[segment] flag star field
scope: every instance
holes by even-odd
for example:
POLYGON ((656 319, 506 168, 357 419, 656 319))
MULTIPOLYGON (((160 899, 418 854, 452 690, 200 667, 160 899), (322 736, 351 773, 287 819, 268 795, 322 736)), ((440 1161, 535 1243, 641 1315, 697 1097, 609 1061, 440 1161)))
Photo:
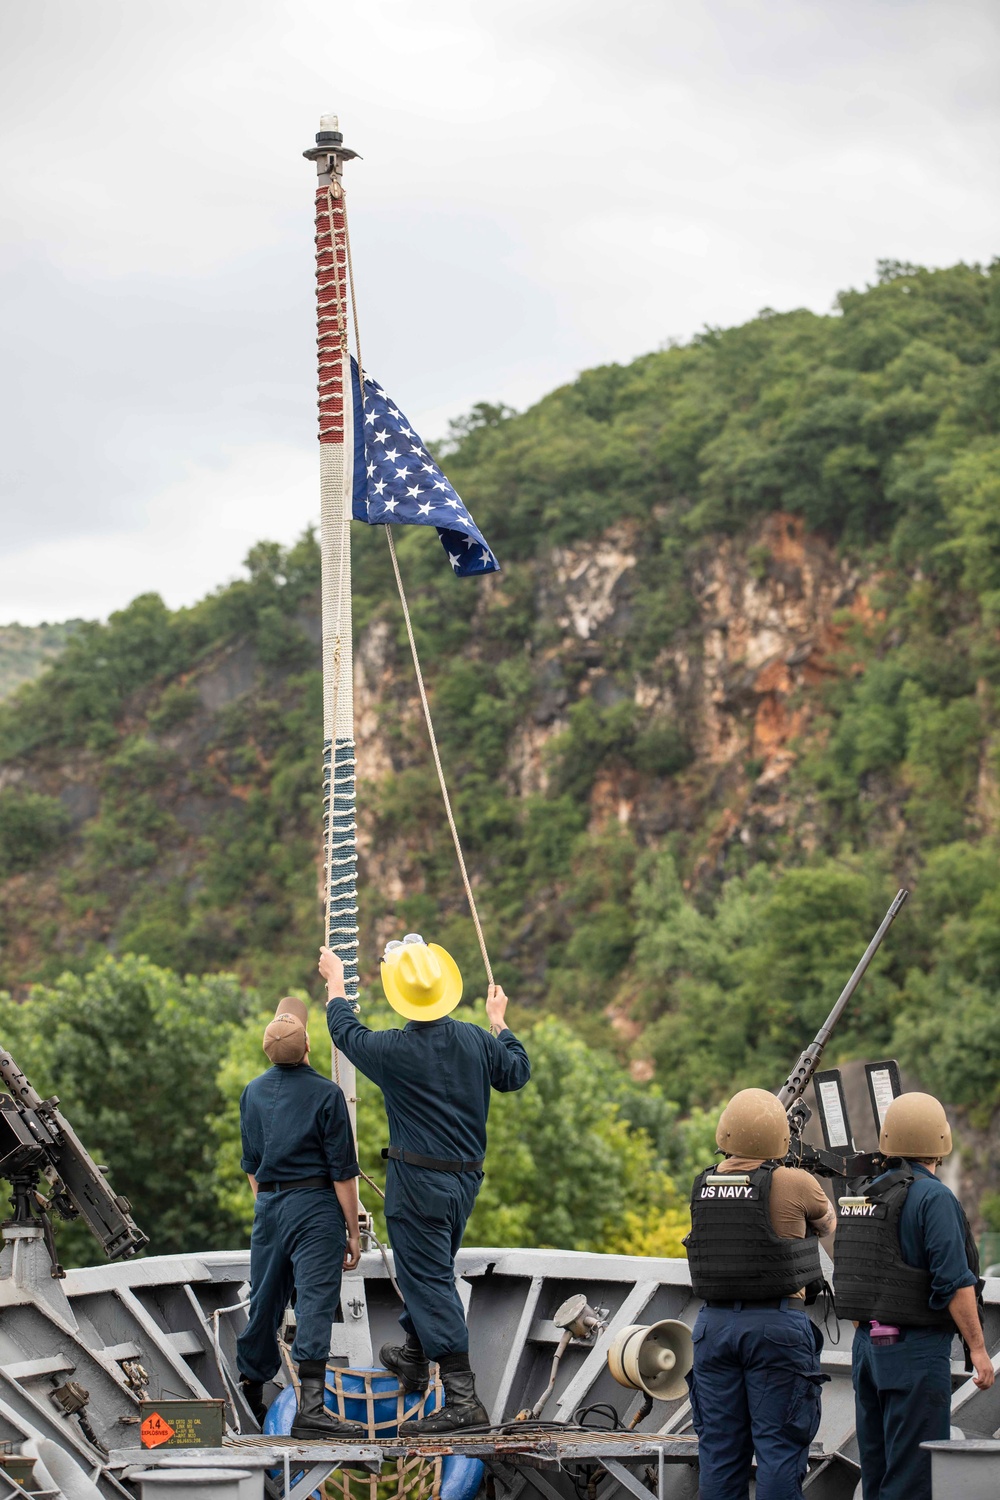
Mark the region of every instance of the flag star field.
POLYGON ((373 378, 365 374, 363 394, 356 362, 352 360, 354 395, 354 449, 353 517, 369 524, 402 524, 435 526, 454 572, 462 577, 499 571, 498 561, 455 490, 400 411, 373 378))

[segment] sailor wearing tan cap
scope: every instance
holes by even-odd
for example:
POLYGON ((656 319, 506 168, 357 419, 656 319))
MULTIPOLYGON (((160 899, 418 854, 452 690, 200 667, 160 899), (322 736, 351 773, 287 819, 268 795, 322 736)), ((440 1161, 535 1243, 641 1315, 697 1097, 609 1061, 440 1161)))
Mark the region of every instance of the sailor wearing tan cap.
POLYGON ((279 1370, 278 1328, 294 1288, 296 1295, 296 1333, 291 1353, 299 1368, 300 1394, 292 1435, 305 1438, 357 1437, 359 1424, 338 1422, 324 1407, 324 1390, 331 1329, 340 1298, 342 1271, 357 1266, 360 1257, 356 1152, 346 1101, 340 1087, 310 1068, 306 1005, 300 999, 282 999, 264 1033, 263 1048, 273 1066, 246 1086, 240 1101, 242 1161, 256 1199, 251 1240, 249 1320, 237 1343, 237 1360, 244 1396, 259 1423, 264 1417, 263 1387, 279 1370))
POLYGON ((409 1391, 427 1387, 429 1359, 438 1362, 445 1391, 445 1407, 422 1420, 403 1423, 402 1436, 423 1436, 487 1423, 488 1417, 477 1396, 468 1353, 468 1328, 455 1284, 455 1257, 481 1184, 491 1090, 515 1091, 527 1083, 531 1069, 524 1047, 505 1024, 507 998, 500 986, 490 986, 486 1012, 493 1031, 455 1021, 450 1014, 462 998, 462 980, 457 964, 443 948, 411 933, 404 941, 388 944, 382 963, 383 988, 391 1006, 408 1021, 405 1028, 376 1032, 362 1025, 345 999, 342 962, 328 947, 321 950, 319 968, 328 988, 327 1022, 336 1046, 382 1090, 388 1122, 386 1213, 398 1282, 406 1302, 400 1321, 406 1335, 405 1344, 383 1346, 379 1357, 409 1391))

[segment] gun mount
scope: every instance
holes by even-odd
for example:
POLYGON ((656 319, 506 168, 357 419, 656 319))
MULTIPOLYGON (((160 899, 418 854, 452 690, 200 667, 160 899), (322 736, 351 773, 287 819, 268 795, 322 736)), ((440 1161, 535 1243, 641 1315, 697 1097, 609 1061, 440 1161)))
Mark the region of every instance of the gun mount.
POLYGON ((0 1174, 11 1183, 12 1225, 41 1227, 52 1263, 52 1276, 64 1275, 57 1258, 52 1227, 52 1214, 66 1220, 82 1218, 111 1261, 130 1256, 148 1244, 148 1238, 135 1223, 128 1200, 111 1189, 101 1168, 95 1163, 58 1107, 58 1098, 42 1099, 9 1053, 0 1047, 0 1080, 10 1092, 0 1095, 0 1174), (40 1189, 43 1180, 48 1186, 47 1194, 40 1189))
MULTIPOLYGON (((777 1092, 777 1097, 787 1111, 790 1133, 790 1149, 786 1162, 824 1176, 849 1178, 869 1177, 878 1169, 879 1153, 855 1153, 838 1074, 829 1071, 817 1079, 817 1095, 822 1109, 824 1092, 832 1098, 837 1120, 835 1144, 828 1123, 824 1117, 825 1150, 803 1141, 803 1132, 812 1115, 803 1098, 806 1087, 813 1080, 827 1044, 888 931, 909 895, 907 888, 900 888, 873 937, 812 1043, 804 1049, 785 1082, 777 1092)), ((890 1096, 899 1089, 897 1065, 891 1062, 868 1066, 870 1089, 877 1123, 879 1119, 878 1103, 873 1083, 873 1070, 889 1079, 890 1096)))

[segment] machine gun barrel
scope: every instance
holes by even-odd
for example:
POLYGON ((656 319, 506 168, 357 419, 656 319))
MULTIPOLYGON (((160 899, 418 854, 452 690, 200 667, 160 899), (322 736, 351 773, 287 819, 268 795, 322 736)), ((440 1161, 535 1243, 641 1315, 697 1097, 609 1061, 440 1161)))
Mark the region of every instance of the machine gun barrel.
MULTIPOLYGON (((43 1176, 51 1189, 47 1200, 41 1201, 64 1218, 82 1217, 111 1260, 131 1256, 149 1242, 132 1217, 129 1201, 114 1191, 58 1107, 58 1098, 42 1099, 9 1052, 0 1047, 0 1080, 9 1092, 9 1097, 0 1095, 0 1176, 17 1177, 29 1186, 43 1176)), ((23 1192, 19 1200, 23 1212, 27 1199, 23 1192)), ((41 1208, 47 1219, 49 1208, 41 1208)))
POLYGON ((780 1103, 788 1110, 802 1096, 819 1063, 826 1045, 891 925, 909 894, 906 888, 901 887, 868 946, 815 1039, 801 1054, 794 1068, 777 1094, 780 1103))
POLYGON ((26 1108, 37 1109, 42 1105, 43 1101, 19 1067, 10 1053, 0 1047, 0 1079, 18 1104, 26 1108))

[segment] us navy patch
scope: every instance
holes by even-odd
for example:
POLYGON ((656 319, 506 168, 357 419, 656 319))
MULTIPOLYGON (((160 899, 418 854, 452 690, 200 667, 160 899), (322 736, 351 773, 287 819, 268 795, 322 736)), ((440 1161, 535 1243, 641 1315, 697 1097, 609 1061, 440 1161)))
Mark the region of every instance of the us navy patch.
POLYGON ((716 1182, 703 1184, 699 1196, 701 1200, 738 1200, 742 1201, 755 1199, 759 1196, 756 1184, 739 1183, 727 1184, 716 1182))

